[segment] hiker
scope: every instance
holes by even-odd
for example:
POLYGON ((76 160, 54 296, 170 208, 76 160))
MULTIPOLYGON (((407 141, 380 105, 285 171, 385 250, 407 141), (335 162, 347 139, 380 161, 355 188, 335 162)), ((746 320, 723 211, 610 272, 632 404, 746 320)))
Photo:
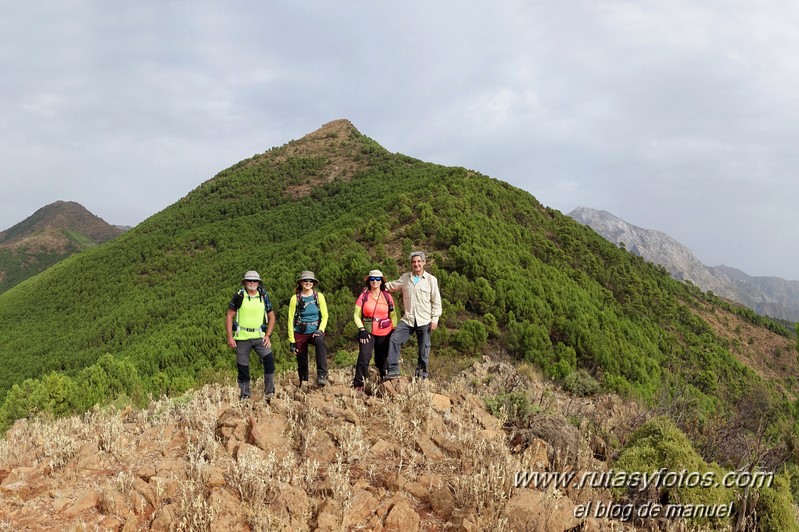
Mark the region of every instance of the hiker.
POLYGON ((271 337, 275 322, 275 315, 267 292, 257 271, 247 271, 241 282, 243 287, 234 294, 228 306, 226 317, 227 345, 236 350, 236 360, 238 372, 237 380, 240 391, 240 400, 247 400, 251 396, 249 362, 251 349, 256 352, 263 364, 265 385, 264 391, 265 400, 268 404, 274 396, 275 391, 274 378, 275 365, 271 344, 271 337))
POLYGON ((356 299, 354 313, 354 321, 359 330, 359 350, 353 386, 356 391, 363 391, 364 380, 368 375, 369 364, 374 351, 375 366, 379 369, 381 380, 384 376, 390 337, 398 322, 398 317, 391 294, 386 289, 386 278, 380 270, 372 270, 364 278, 365 287, 356 299))
POLYGON ((298 364, 299 386, 308 381, 308 343, 312 344, 315 348, 317 376, 317 385, 322 386, 327 386, 327 349, 324 332, 328 319, 328 313, 325 299, 322 293, 315 290, 318 281, 312 271, 302 271, 298 279, 295 295, 291 297, 288 314, 288 336, 291 352, 296 355, 298 364))
POLYGON ((402 290, 404 311, 402 319, 392 334, 390 339, 386 374, 383 380, 392 380, 400 377, 399 357, 401 348, 413 332, 416 334, 418 343, 418 356, 415 377, 424 379, 428 378, 428 366, 430 346, 430 335, 438 326, 438 321, 442 311, 441 299, 437 279, 431 274, 425 271, 426 257, 423 251, 414 251, 409 256, 412 271, 404 274, 397 280, 386 283, 386 288, 391 292, 402 290))

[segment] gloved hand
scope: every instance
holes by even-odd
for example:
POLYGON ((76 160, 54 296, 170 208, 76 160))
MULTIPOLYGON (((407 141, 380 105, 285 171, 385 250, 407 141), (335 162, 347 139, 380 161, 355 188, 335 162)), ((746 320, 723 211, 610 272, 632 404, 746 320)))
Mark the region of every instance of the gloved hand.
POLYGON ((290 342, 289 347, 291 353, 296 355, 297 351, 296 344, 295 342, 290 342))
POLYGON ((312 336, 314 338, 321 336, 324 337, 325 335, 324 331, 323 331, 319 329, 313 333, 312 336))
POLYGON ((366 330, 362 329, 359 332, 359 339, 360 343, 364 344, 368 343, 370 336, 370 335, 366 330))

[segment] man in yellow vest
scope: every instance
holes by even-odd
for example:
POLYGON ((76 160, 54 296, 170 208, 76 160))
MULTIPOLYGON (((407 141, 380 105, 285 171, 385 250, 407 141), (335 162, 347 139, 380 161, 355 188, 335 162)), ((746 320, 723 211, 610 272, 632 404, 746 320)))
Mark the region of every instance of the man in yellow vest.
POLYGON ((242 280, 243 288, 236 292, 228 305, 226 317, 227 345, 236 350, 236 358, 238 373, 238 383, 241 400, 249 399, 251 394, 249 365, 250 353, 253 349, 263 362, 265 383, 265 399, 268 404, 274 396, 275 391, 274 378, 275 365, 271 344, 271 337, 275 322, 275 314, 267 292, 263 287, 261 278, 257 271, 247 271, 242 280))

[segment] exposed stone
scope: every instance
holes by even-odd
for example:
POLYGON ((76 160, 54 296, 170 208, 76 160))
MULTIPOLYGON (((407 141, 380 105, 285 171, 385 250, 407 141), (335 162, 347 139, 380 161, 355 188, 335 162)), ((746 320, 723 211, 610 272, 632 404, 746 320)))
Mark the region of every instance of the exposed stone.
POLYGON ((316 517, 316 532, 336 532, 342 529, 342 511, 341 506, 335 499, 326 499, 321 505, 316 517))
POLYGON ((305 455, 305 459, 318 461, 321 464, 327 464, 335 460, 337 452, 336 446, 331 437, 325 432, 317 431, 311 438, 308 444, 308 449, 305 455))
POLYGON ((75 515, 85 510, 92 508, 96 508, 99 503, 100 495, 96 490, 89 488, 81 492, 78 496, 75 503, 68 507, 66 510, 66 515, 75 515))
POLYGON ((449 412, 452 407, 452 402, 450 398, 444 395, 433 393, 431 395, 431 405, 433 408, 435 410, 442 413, 449 412))
POLYGON ((173 505, 165 505, 157 510, 154 514, 150 527, 151 532, 169 532, 173 527, 173 523, 175 519, 175 514, 173 509, 173 505))
POLYGON ((355 489, 352 495, 350 507, 347 519, 348 524, 353 525, 357 525, 361 524, 373 515, 380 503, 370 492, 363 489, 355 489))
POLYGON ((101 491, 99 505, 99 509, 104 515, 124 517, 129 514, 130 510, 122 493, 110 487, 106 487, 101 491))
POLYGON ((392 531, 415 532, 419 530, 421 522, 421 518, 408 503, 401 501, 394 505, 389 512, 386 518, 385 523, 386 530, 392 531))
POLYGON ((415 443, 418 448, 426 458, 432 461, 437 462, 445 459, 444 453, 427 437, 423 435, 418 435, 415 439, 415 443))
POLYGON ((370 449, 370 453, 376 456, 383 456, 391 454, 394 450, 394 446, 386 441, 382 439, 378 438, 376 442, 375 442, 370 449))
POLYGON ((534 438, 529 443, 528 447, 521 453, 520 461, 527 469, 539 471, 547 471, 549 468, 549 446, 546 441, 539 438, 534 438))
POLYGON ((272 506, 277 516, 289 521, 292 529, 297 529, 302 528, 304 524, 305 515, 308 511, 310 502, 304 490, 290 485, 281 487, 276 500, 272 506))
POLYGON ((287 454, 290 449, 290 441, 287 440, 284 433, 287 425, 287 420, 286 416, 279 414, 273 414, 257 421, 251 425, 249 441, 257 447, 268 453, 273 451, 276 457, 281 458, 287 454))
POLYGON ((529 489, 517 490, 515 495, 509 500, 503 511, 508 520, 508 525, 511 530, 526 531, 537 531, 542 532, 571 530, 580 524, 580 520, 574 517, 574 505, 568 497, 558 497, 547 495, 542 492, 529 489))
POLYGON ((432 508, 440 517, 446 521, 449 521, 455 509, 456 503, 454 496, 448 487, 442 486, 431 491, 428 499, 432 508))

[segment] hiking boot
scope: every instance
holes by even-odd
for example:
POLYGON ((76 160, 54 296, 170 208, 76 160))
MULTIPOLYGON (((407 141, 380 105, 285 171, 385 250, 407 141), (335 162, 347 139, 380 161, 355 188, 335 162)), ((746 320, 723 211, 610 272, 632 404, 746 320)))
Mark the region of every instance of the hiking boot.
POLYGON ((328 382, 325 376, 319 376, 317 380, 317 382, 318 386, 323 387, 327 386, 328 382))
POLYGON ((265 393, 265 402, 267 405, 271 404, 271 400, 273 399, 275 394, 273 393, 265 393))
POLYGON ((387 381, 399 379, 401 376, 399 369, 393 369, 395 370, 391 370, 387 371, 383 378, 384 381, 387 381))
POLYGON ((250 384, 249 382, 243 383, 239 382, 238 384, 240 391, 240 400, 248 400, 250 397, 250 384))
POLYGON ((354 391, 361 393, 363 393, 364 389, 364 386, 362 385, 359 386, 357 385, 353 387, 354 391))
POLYGON ((270 394, 274 397, 275 389, 274 374, 266 374, 264 377, 264 394, 270 394))

